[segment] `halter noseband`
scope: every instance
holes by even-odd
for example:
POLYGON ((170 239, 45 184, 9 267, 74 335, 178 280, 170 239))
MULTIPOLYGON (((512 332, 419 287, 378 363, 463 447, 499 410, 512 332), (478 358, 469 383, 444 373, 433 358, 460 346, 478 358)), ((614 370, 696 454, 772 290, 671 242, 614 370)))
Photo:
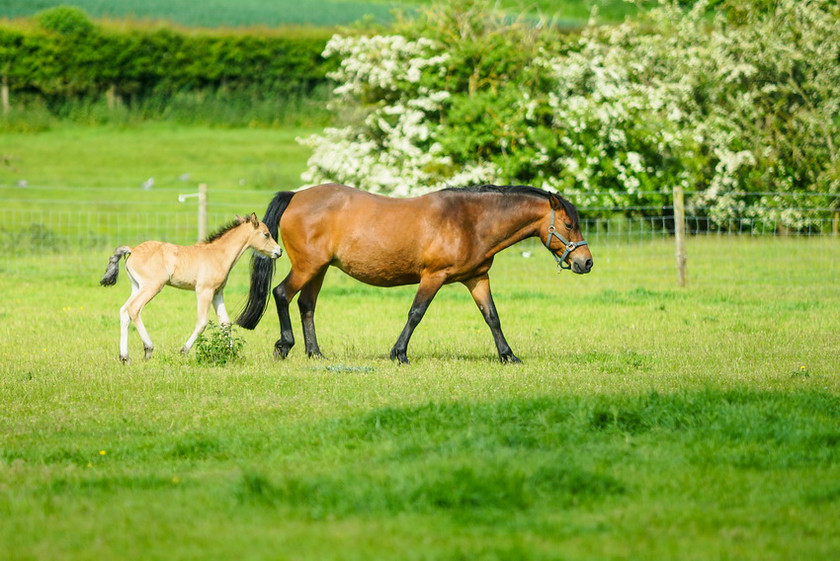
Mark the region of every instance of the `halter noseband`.
POLYGON ((581 246, 588 245, 585 240, 574 242, 569 241, 557 232, 554 224, 555 220, 555 209, 551 208, 551 224, 548 228, 548 232, 545 244, 546 247, 554 258, 557 264, 558 270, 567 270, 571 269, 571 265, 565 264, 565 260, 570 253, 581 246), (550 249, 551 236, 556 237, 566 247, 562 257, 558 257, 556 253, 550 249))

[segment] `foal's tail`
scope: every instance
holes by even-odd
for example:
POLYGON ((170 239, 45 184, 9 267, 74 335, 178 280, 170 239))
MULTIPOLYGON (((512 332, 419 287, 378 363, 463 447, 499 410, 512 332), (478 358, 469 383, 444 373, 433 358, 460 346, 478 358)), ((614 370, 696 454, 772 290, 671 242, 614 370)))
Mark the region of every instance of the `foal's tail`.
MULTIPOLYGON (((268 300, 268 294, 275 266, 275 260, 254 253, 251 259, 251 282, 248 300, 244 309, 237 318, 236 323, 247 329, 255 329, 266 309, 268 300)), ((279 221, 295 193, 290 191, 282 191, 277 193, 268 206, 263 220, 275 240, 282 240, 278 237, 279 221)))
POLYGON ((131 248, 127 246, 120 246, 115 250, 114 254, 110 257, 109 262, 104 275, 100 282, 101 286, 111 286, 117 283, 119 271, 119 261, 123 256, 131 253, 131 248))

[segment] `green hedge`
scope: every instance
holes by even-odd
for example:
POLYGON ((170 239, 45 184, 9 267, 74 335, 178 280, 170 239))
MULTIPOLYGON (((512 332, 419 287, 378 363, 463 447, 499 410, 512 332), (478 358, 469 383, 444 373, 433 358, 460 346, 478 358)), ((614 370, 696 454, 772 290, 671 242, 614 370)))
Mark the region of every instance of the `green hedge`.
POLYGON ((327 29, 291 28, 287 30, 227 31, 184 31, 161 27, 150 29, 98 25, 77 8, 59 7, 45 11, 31 19, 0 23, 0 75, 7 83, 11 93, 38 94, 48 99, 70 99, 104 95, 108 90, 130 101, 150 96, 171 96, 184 91, 218 91, 254 93, 268 97, 290 91, 309 90, 326 81, 326 73, 333 67, 321 55, 332 31, 327 29))

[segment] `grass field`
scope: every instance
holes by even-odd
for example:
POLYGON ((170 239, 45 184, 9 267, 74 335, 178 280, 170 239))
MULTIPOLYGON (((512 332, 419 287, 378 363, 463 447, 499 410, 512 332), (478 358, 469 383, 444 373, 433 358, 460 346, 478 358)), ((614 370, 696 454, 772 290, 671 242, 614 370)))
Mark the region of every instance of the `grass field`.
MULTIPOLYGON (((840 243, 832 236, 812 239, 709 236, 689 239, 689 288, 676 288, 671 241, 661 235, 645 242, 592 237, 595 270, 588 276, 556 275, 552 259, 536 244, 529 260, 513 249, 500 255, 492 272, 494 293, 507 337, 523 366, 498 365, 490 333, 463 286, 444 288, 408 346, 413 365, 401 368, 387 359, 413 297, 413 288, 377 289, 357 284, 336 272, 328 274, 316 317, 325 360, 307 360, 299 343, 284 363, 271 357, 279 327, 271 311, 255 332, 237 331, 245 342, 243 361, 226 367, 207 367, 177 353, 194 325, 194 295, 167 287, 147 308, 143 318, 158 349, 150 362, 141 361, 142 346, 132 330, 130 365, 118 362, 118 309, 130 292, 124 276, 114 289, 97 286, 112 246, 86 252, 2 257, 0 321, 0 560, 84 559, 566 559, 808 560, 840 557, 840 342, 840 243)), ((309 129, 222 129, 148 124, 129 127, 58 126, 41 133, 0 135, 3 208, 61 207, 158 213, 201 180, 211 185, 211 207, 262 210, 274 189, 296 186, 307 155, 293 140, 309 129), (149 175, 157 178, 151 191, 139 186, 149 175)), ((240 308, 247 292, 247 265, 239 264, 225 291, 229 310, 240 308)))
MULTIPOLYGON (((302 2, 295 0, 206 0, 199 5, 192 2, 175 2, 163 0, 72 0, 0 0, 0 17, 16 17, 29 16, 49 7, 65 4, 79 6, 92 16, 99 18, 131 18, 145 20, 166 20, 185 26, 214 27, 233 27, 299 25, 327 26, 346 25, 368 17, 379 22, 389 22, 393 10, 428 5, 432 1, 396 0, 309 0, 302 2)), ((607 21, 620 20, 637 9, 622 0, 503 0, 499 5, 516 13, 535 12, 555 17, 562 22, 579 25, 587 21, 593 6, 597 6, 600 15, 607 21)))
POLYGON ((206 0, 199 5, 192 2, 175 2, 163 0, 121 0, 117 2, 105 0, 75 0, 71 2, 56 0, 0 0, 0 14, 9 17, 29 16, 49 7, 69 4, 81 7, 94 18, 130 18, 144 20, 165 20, 186 26, 209 27, 233 27, 299 25, 331 26, 349 24, 369 15, 382 22, 389 19, 392 6, 383 2, 372 2, 361 0, 308 0, 304 2, 292 0, 274 0, 267 2, 260 0, 206 0))
POLYGON ((281 129, 216 129, 148 123, 130 127, 90 127, 67 124, 36 133, 7 133, 0 136, 0 155, 6 160, 0 167, 0 199, 4 199, 4 209, 39 207, 115 211, 133 210, 146 212, 177 208, 177 194, 195 191, 197 183, 208 183, 210 209, 233 209, 238 212, 257 211, 260 216, 268 200, 268 194, 280 189, 292 189, 301 186, 300 175, 305 168, 309 150, 296 143, 295 138, 313 133, 318 129, 288 127, 281 129), (151 177, 155 184, 148 191, 141 186, 151 177), (24 180, 27 187, 18 186, 24 180))
MULTIPOLYGON (((668 271, 674 256, 666 244, 592 245, 597 264, 591 276, 557 275, 548 254, 525 260, 515 251, 503 252, 494 268, 494 291, 506 334, 523 366, 499 366, 488 330, 463 286, 444 288, 408 347, 412 366, 399 368, 386 357, 404 321, 414 290, 362 287, 335 271, 328 276, 316 316, 326 361, 304 359, 300 340, 287 361, 276 363, 270 354, 279 329, 271 312, 255 332, 238 331, 246 342, 244 360, 229 367, 204 367, 176 352, 192 329, 195 303, 191 294, 168 288, 149 305, 144 320, 159 350, 150 362, 141 361, 141 344, 132 331, 130 366, 117 362, 117 310, 129 291, 125 278, 112 290, 97 286, 107 255, 80 256, 88 274, 68 273, 57 255, 53 273, 0 276, 0 520, 0 559, 698 559, 831 559, 840 556, 840 343, 837 242, 725 239, 725 263, 720 261, 721 240, 691 240, 691 287, 679 291, 668 271), (795 256, 793 268, 773 260, 779 255, 795 256)), ((229 308, 244 300, 248 271, 239 265, 226 292, 229 308)))

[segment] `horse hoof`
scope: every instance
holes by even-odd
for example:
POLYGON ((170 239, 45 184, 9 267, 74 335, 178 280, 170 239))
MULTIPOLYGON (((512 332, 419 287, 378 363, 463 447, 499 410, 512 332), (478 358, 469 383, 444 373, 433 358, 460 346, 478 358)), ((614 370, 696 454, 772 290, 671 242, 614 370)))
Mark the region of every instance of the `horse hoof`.
POLYGON ((129 357, 127 356, 120 355, 119 360, 120 360, 122 364, 128 364, 129 362, 129 357))
POLYGON ((292 339, 291 343, 281 338, 275 342, 274 351, 274 359, 285 359, 294 345, 294 341, 292 339))
POLYGON ((520 359, 511 353, 512 354, 500 356, 500 361, 504 364, 521 364, 522 362, 520 359))
POLYGON ((144 360, 149 360, 151 357, 153 352, 153 348, 146 348, 144 354, 144 360))
POLYGON ((396 349, 392 349, 390 356, 391 360, 397 360, 399 364, 403 364, 407 365, 411 363, 410 362, 407 357, 405 351, 399 351, 396 349))
POLYGON ((318 350, 315 351, 307 352, 307 354, 309 358, 318 359, 323 359, 325 358, 323 354, 318 350))

